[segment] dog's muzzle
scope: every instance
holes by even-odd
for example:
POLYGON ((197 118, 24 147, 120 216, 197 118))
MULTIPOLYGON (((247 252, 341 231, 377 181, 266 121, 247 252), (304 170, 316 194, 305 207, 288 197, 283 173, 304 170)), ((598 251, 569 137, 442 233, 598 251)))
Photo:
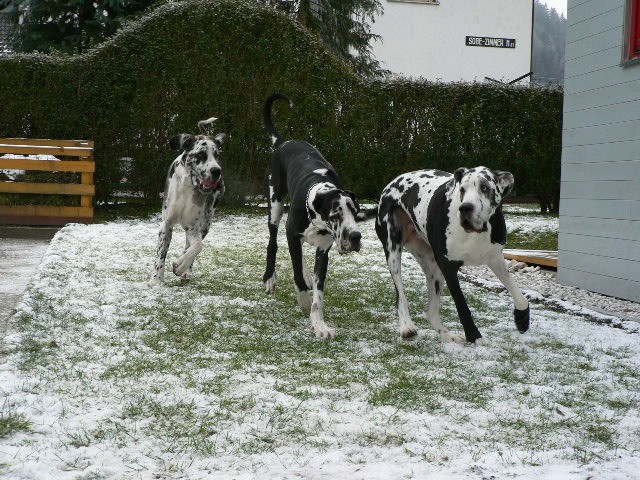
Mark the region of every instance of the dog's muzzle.
POLYGON ((361 247, 361 240, 362 236, 359 231, 351 231, 346 238, 342 239, 338 246, 338 250, 340 254, 343 254, 353 252, 359 252, 361 247))
POLYGON ((486 221, 479 224, 473 221, 474 213, 474 208, 473 204, 469 203, 464 203, 459 206, 460 218, 460 223, 465 232, 470 233, 482 233, 488 230, 486 221))
POLYGON ((203 193, 209 193, 217 189, 219 185, 221 178, 221 169, 217 168, 211 170, 211 178, 204 179, 200 178, 195 178, 196 185, 195 185, 198 190, 203 193))

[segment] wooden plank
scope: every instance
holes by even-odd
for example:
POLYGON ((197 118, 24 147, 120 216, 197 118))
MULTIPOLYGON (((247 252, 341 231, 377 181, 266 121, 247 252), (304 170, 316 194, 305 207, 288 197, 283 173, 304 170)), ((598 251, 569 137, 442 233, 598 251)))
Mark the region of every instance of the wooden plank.
POLYGON ((72 195, 95 195, 95 185, 90 185, 63 183, 38 183, 16 182, 0 182, 0 192, 8 193, 47 194, 72 195))
POLYGON ((0 215, 0 225, 22 225, 45 226, 54 226, 65 225, 69 223, 78 223, 89 224, 93 223, 93 217, 63 217, 31 216, 22 216, 0 215))
POLYGON ((558 251, 540 250, 528 250, 504 249, 503 254, 504 258, 510 260, 515 260, 530 264, 549 267, 553 268, 557 268, 558 264, 558 251))
POLYGON ((0 138, 0 144, 23 145, 48 146, 51 145, 57 146, 72 147, 74 146, 79 147, 87 147, 94 148, 94 140, 82 140, 78 139, 74 140, 62 139, 44 139, 22 138, 0 138))
POLYGON ((82 160, 74 161, 39 160, 32 160, 21 157, 0 158, 0 169, 32 170, 43 171, 56 171, 91 172, 95 172, 95 162, 82 160))
POLYGON ((83 206, 79 207, 64 207, 33 205, 18 205, 14 206, 4 205, 0 205, 0 225, 63 225, 70 222, 77 223, 94 223, 94 210, 92 206, 88 207, 83 206))
POLYGON ((41 155, 50 155, 86 157, 90 155, 93 150, 91 147, 77 147, 73 146, 69 147, 63 146, 58 147, 54 146, 36 146, 24 145, 0 144, 0 154, 6 154, 41 155))
MULTIPOLYGON (((93 186, 93 177, 94 177, 93 173, 81 173, 81 184, 87 186, 93 186)), ((81 206, 88 207, 92 206, 93 202, 93 196, 95 193, 95 187, 91 195, 85 195, 81 196, 81 206)))

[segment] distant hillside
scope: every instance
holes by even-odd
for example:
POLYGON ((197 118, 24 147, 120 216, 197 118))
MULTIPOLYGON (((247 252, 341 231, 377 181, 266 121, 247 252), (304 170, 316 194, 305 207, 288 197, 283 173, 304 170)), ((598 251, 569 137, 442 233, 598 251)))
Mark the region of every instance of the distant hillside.
POLYGON ((566 30, 567 22, 566 18, 555 10, 541 4, 539 0, 535 0, 534 9, 534 19, 532 57, 533 82, 540 84, 563 84, 564 71, 566 30))

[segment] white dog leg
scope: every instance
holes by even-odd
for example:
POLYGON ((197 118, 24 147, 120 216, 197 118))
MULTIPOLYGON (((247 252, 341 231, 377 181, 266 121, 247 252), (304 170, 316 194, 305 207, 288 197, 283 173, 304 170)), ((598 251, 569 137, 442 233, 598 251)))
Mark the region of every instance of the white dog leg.
POLYGON ((177 259, 173 264, 173 273, 178 276, 182 276, 191 269, 193 263, 196 257, 201 251, 203 247, 203 243, 199 234, 188 232, 186 233, 189 238, 187 243, 188 247, 185 251, 182 256, 177 259))

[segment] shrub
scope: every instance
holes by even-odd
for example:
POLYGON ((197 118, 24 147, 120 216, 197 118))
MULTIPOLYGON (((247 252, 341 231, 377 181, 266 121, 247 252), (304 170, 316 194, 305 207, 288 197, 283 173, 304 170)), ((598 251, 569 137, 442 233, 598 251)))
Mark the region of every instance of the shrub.
POLYGON ((242 0, 190 0, 162 5, 140 21, 133 22, 108 41, 80 56, 21 54, 0 57, 0 130, 6 136, 48 138, 83 138, 95 140, 97 200, 110 201, 123 176, 120 158, 133 158, 127 189, 142 192, 149 201, 157 202, 169 163, 177 153, 168 151, 168 138, 181 132, 197 132, 196 121, 213 116, 219 117, 214 130, 229 133, 223 159, 228 186, 227 201, 242 200, 247 196, 262 193, 264 174, 271 152, 269 139, 262 125, 262 105, 273 91, 283 91, 297 103, 292 110, 283 102, 275 104, 274 122, 287 138, 300 138, 314 143, 338 171, 347 185, 361 196, 376 198, 385 184, 402 171, 423 168, 451 169, 481 164, 515 173, 518 195, 533 194, 544 204, 556 209, 559 195, 562 90, 556 89, 478 84, 448 84, 406 80, 366 82, 322 46, 321 42, 282 13, 254 2, 242 0))

